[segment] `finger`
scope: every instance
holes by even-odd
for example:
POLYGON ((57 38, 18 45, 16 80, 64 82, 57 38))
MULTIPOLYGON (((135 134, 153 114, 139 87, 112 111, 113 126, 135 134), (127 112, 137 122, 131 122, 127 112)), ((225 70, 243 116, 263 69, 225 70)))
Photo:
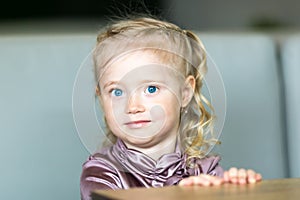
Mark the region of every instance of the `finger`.
POLYGON ((256 183, 257 182, 256 177, 257 174, 252 170, 250 169, 248 170, 247 171, 247 179, 249 183, 256 183))
POLYGON ((247 182, 247 173, 245 169, 242 168, 238 170, 238 176, 237 180, 238 178, 238 183, 241 184, 246 184, 247 182))
POLYGON ((256 175, 256 179, 257 181, 261 181, 262 179, 262 175, 258 173, 256 175))
POLYGON ((221 185, 223 183, 223 179, 219 177, 210 175, 206 175, 204 174, 203 173, 202 178, 209 182, 209 185, 221 185))
POLYGON ((202 176, 190 176, 190 177, 182 179, 179 183, 180 186, 191 186, 195 185, 208 186, 210 185, 210 183, 207 179, 202 176))
POLYGON ((223 176, 224 183, 225 182, 229 182, 229 172, 228 171, 224 171, 223 176))
POLYGON ((251 169, 248 169, 247 171, 247 175, 250 176, 254 176, 255 175, 255 171, 251 169))
POLYGON ((223 179, 219 177, 214 177, 212 180, 212 184, 216 186, 223 184, 223 179))
POLYGON ((238 172, 237 168, 230 168, 229 171, 229 181, 233 183, 237 183, 238 181, 238 172))
POLYGON ((194 177, 194 181, 195 185, 209 186, 211 185, 211 181, 210 177, 206 176, 208 175, 200 174, 202 175, 196 176, 194 177))
POLYGON ((185 178, 180 181, 178 185, 181 186, 189 186, 193 185, 193 180, 189 177, 187 178, 185 178))
POLYGON ((192 186, 192 185, 207 186, 220 185, 224 182, 223 181, 221 178, 209 175, 202 174, 198 176, 193 176, 183 179, 179 182, 179 186, 192 186))

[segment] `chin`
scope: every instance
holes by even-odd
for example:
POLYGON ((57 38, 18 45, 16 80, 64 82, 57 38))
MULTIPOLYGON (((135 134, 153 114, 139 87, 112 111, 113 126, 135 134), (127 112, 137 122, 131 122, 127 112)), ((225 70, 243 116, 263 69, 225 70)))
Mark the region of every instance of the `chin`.
POLYGON ((149 137, 147 138, 129 138, 123 139, 124 142, 132 146, 142 148, 146 148, 150 147, 154 145, 153 140, 154 139, 149 137))

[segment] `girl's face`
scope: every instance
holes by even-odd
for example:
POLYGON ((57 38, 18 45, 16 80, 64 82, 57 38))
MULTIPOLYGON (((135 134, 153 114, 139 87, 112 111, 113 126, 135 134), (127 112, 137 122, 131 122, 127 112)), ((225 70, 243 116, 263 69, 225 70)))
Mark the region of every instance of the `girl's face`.
POLYGON ((175 67, 166 66, 154 55, 149 52, 140 51, 123 56, 107 67, 100 78, 100 91, 101 95, 100 99, 107 122, 110 129, 116 137, 120 138, 128 145, 143 148, 150 147, 164 141, 169 140, 176 139, 180 118, 180 109, 185 104, 184 96, 184 80, 179 71, 176 71, 175 67))

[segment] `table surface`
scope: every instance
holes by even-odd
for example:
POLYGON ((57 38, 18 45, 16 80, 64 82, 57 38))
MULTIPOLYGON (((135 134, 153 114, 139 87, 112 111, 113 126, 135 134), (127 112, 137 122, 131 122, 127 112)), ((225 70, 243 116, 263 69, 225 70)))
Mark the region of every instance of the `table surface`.
POLYGON ((160 188, 136 188, 125 190, 96 190, 92 195, 93 200, 110 199, 151 200, 166 200, 173 199, 171 200, 181 199, 185 200, 194 199, 192 200, 199 199, 211 200, 214 199, 228 199, 232 200, 239 199, 237 200, 244 199, 266 200, 287 199, 300 199, 300 178, 296 178, 292 179, 284 179, 264 180, 260 182, 255 184, 239 185, 230 184, 226 184, 219 186, 206 187, 196 186, 183 187, 177 186, 172 186, 160 188))

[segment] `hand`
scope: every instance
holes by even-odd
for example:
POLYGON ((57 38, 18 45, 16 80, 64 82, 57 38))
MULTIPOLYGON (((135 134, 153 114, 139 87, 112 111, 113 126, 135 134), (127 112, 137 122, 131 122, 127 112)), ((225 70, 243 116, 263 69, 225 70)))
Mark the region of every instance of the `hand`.
POLYGON ((262 178, 261 174, 257 173, 254 171, 250 169, 249 170, 233 168, 228 169, 230 170, 224 172, 224 176, 223 178, 224 182, 228 183, 239 184, 255 183, 261 181, 262 179, 262 178))
POLYGON ((205 186, 210 186, 221 185, 223 183, 223 179, 219 177, 209 175, 205 174, 201 174, 198 176, 191 176, 183 179, 179 182, 179 186, 190 186, 194 185, 205 186))

